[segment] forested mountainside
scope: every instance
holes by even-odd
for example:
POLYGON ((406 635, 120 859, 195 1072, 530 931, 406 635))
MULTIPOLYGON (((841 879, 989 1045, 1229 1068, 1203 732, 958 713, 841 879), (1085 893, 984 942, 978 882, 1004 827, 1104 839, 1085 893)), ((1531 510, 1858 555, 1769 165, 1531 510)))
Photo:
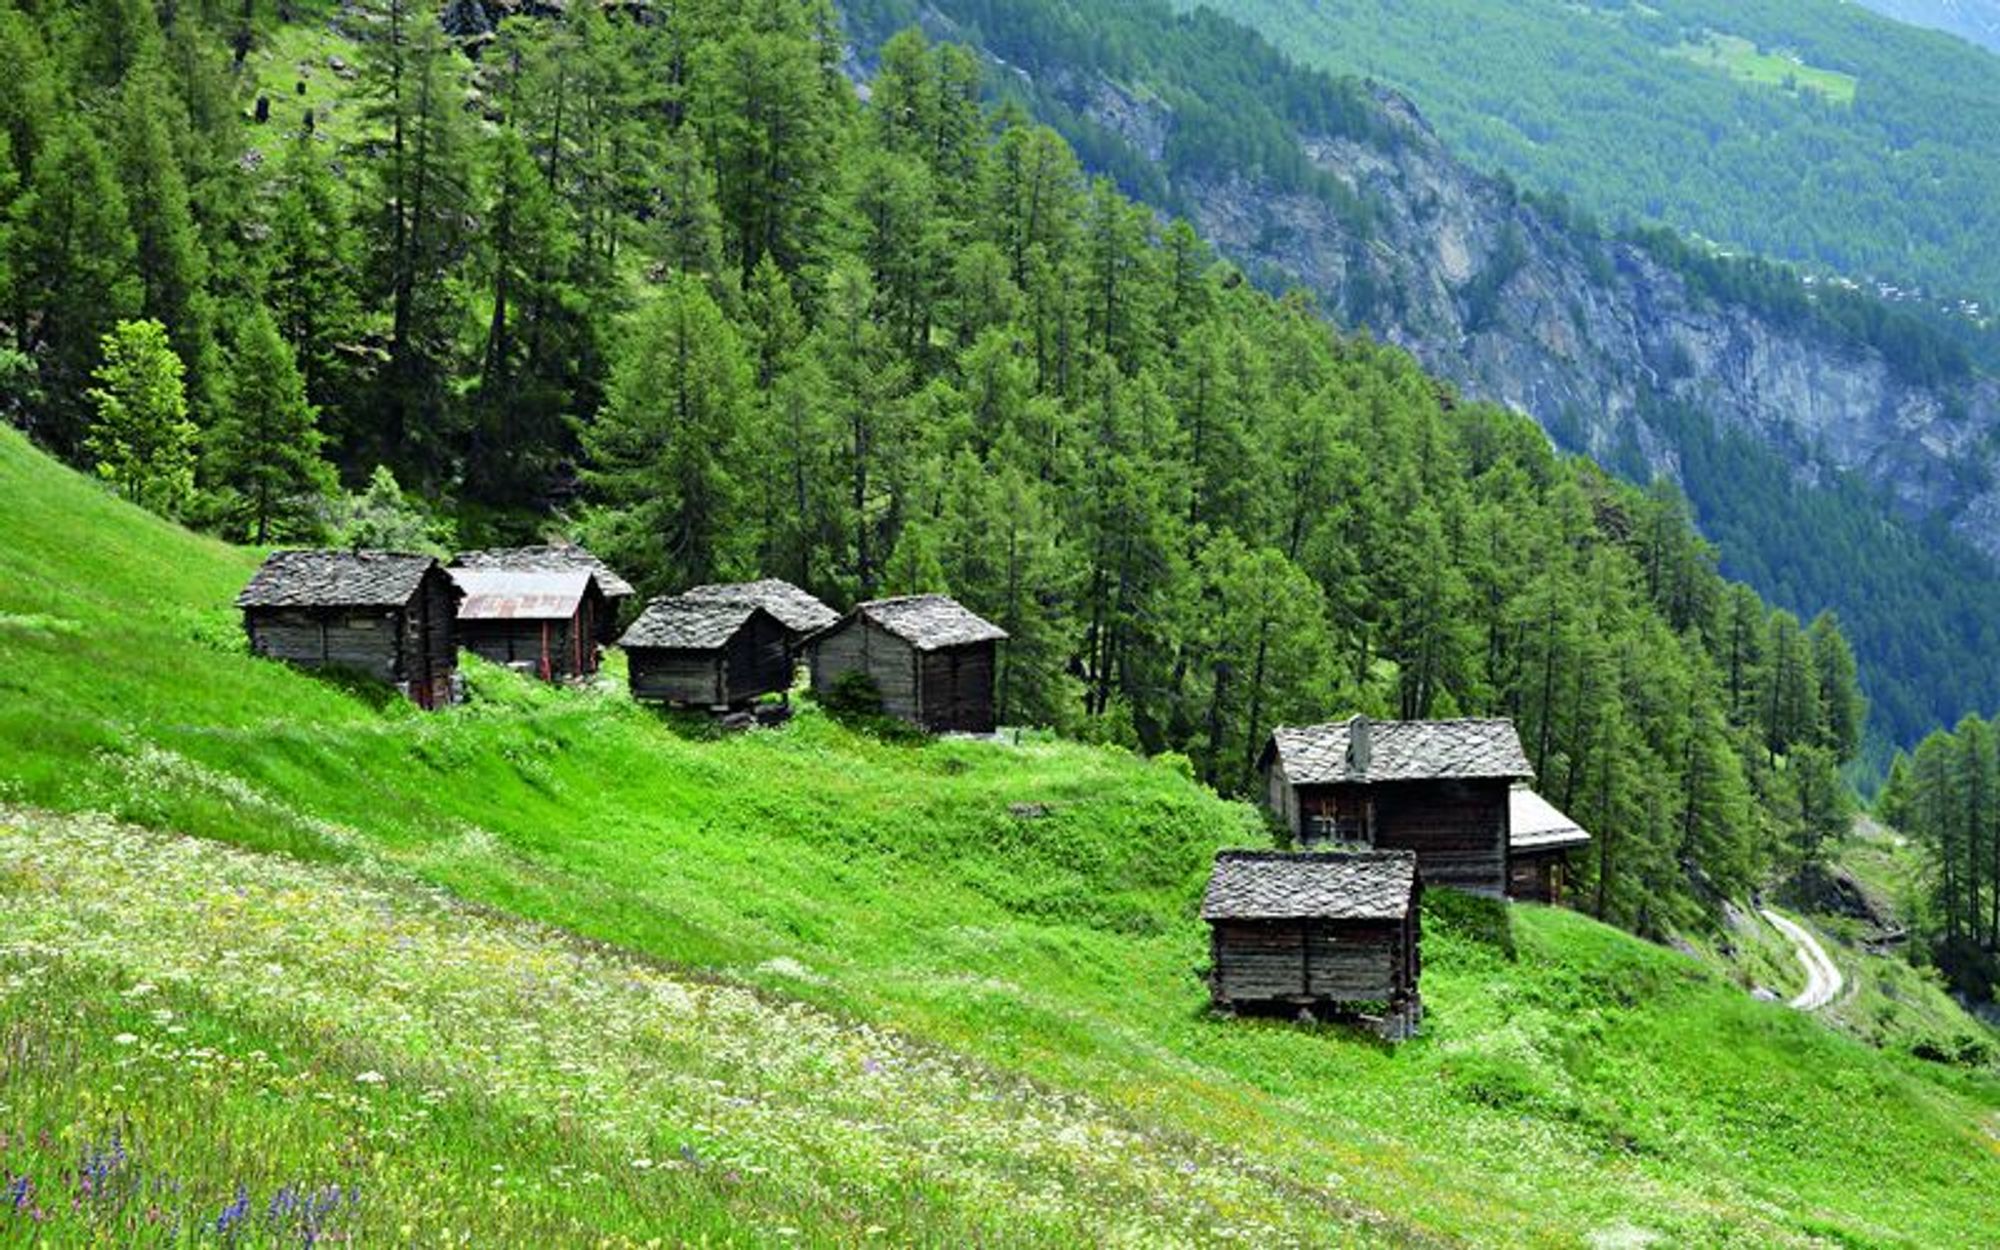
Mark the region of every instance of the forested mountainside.
POLYGON ((1991 53, 1966 42, 1880 16, 1847 0, 1584 0, 1529 0, 1501 5, 1466 0, 1171 0, 1182 11, 1204 6, 1247 22, 1307 65, 1385 82, 1411 96, 1455 149, 1480 168, 1567 196, 1617 225, 1661 224, 1748 251, 1947 300, 1981 300, 1983 316, 2000 296, 2000 262, 1979 241, 1994 232, 2000 195, 2000 111, 1993 85, 2000 70, 1991 53))
POLYGON ((1270 726, 1362 711, 1420 717, 1502 712, 1518 719, 1546 792, 1597 832, 1584 895, 1599 914, 1650 932, 1702 914, 1773 866, 1813 860, 1846 821, 1836 770, 1861 742, 1854 658, 1831 618, 1802 623, 1722 579, 1677 495, 1618 486, 1589 463, 1557 456, 1528 418, 1454 398, 1400 350, 1337 336, 1305 300, 1275 300, 1213 257, 1198 235, 1090 179, 1052 130, 982 112, 974 57, 906 35, 885 47, 864 107, 840 66, 844 46, 829 8, 806 0, 685 5, 645 23, 593 7, 450 40, 431 5, 379 0, 242 26, 237 5, 2 11, 19 89, 0 122, 11 141, 15 370, 38 388, 17 409, 46 444, 103 474, 124 496, 239 538, 408 544, 578 533, 647 590, 760 574, 785 576, 839 603, 887 591, 948 590, 1012 634, 999 684, 1003 719, 1188 756, 1204 780, 1240 790, 1270 726))
POLYGON ((1836 607, 1863 660, 1884 767, 1890 741, 1912 743, 1933 725, 2000 704, 2000 675, 1991 664, 2000 594, 1989 555, 2000 550, 2000 391, 1959 343, 1892 305, 1761 262, 1715 256, 1659 231, 1608 232, 1561 200, 1525 195, 1458 162, 1405 98, 1384 90, 1295 68, 1257 36, 1207 10, 1175 18, 1164 4, 1077 0, 853 0, 845 9, 863 47, 909 18, 986 50, 998 89, 1070 135, 1087 161, 1154 203, 1182 214, 1268 285, 1305 284, 1335 316, 1404 346, 1471 395, 1532 413, 1564 447, 1585 451, 1638 482, 1666 474, 1693 499, 1701 528, 1721 541, 1725 568, 1797 612, 1836 607))
POLYGON ((2000 5, 1990 0, 1858 0, 1866 7, 1900 21, 1953 34, 1992 50, 2000 51, 2000 5))

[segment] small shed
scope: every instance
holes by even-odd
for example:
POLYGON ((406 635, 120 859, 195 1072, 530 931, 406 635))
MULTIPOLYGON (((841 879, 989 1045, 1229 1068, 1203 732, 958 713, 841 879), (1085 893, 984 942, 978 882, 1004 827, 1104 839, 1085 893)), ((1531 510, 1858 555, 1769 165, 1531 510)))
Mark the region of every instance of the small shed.
POLYGON ((464 594, 457 613, 460 646, 495 663, 524 668, 548 682, 586 677, 597 671, 599 638, 610 609, 593 573, 580 569, 524 572, 492 567, 462 568, 448 570, 464 594))
POLYGON ((1550 903, 1560 902, 1569 853, 1590 843, 1590 834, 1526 784, 1515 784, 1510 794, 1510 843, 1508 895, 1513 898, 1550 903))
POLYGON ((594 576, 605 603, 605 611, 597 624, 599 641, 608 645, 618 636, 617 623, 637 592, 631 584, 585 548, 572 544, 548 544, 522 547, 496 548, 463 552, 453 558, 451 568, 505 570, 517 572, 557 572, 584 571, 594 576))
POLYGON ((299 550, 272 553, 237 598, 253 653, 309 668, 350 670, 389 683, 427 710, 453 701, 457 654, 456 614, 461 591, 437 560, 429 556, 375 551, 299 550))
POLYGON ((872 679, 880 693, 884 712, 934 732, 991 733, 996 728, 995 693, 997 646, 1008 634, 945 595, 930 594, 865 602, 809 641, 812 687, 816 694, 827 695, 844 674, 860 671, 872 679))
POLYGON ((740 707, 766 694, 788 692, 794 672, 787 632, 781 620, 756 604, 679 596, 655 599, 619 640, 627 655, 631 692, 636 699, 723 710, 740 707))
POLYGON ((1417 856, 1409 851, 1306 852, 1228 851, 1219 854, 1200 911, 1211 927, 1211 994, 1214 1005, 1225 1010, 1284 1011, 1312 1010, 1316 1014, 1367 1018, 1394 1041, 1410 1036, 1421 1022, 1421 885, 1417 856))
POLYGON ((781 622, 787 630, 790 643, 796 651, 808 637, 837 623, 841 618, 839 613, 811 594, 784 580, 768 578, 744 583, 712 584, 693 587, 682 594, 687 598, 749 604, 761 607, 781 622))
POLYGON ((1281 727, 1274 732, 1261 757, 1267 803, 1300 845, 1340 844, 1416 851, 1427 885, 1452 887, 1495 898, 1505 896, 1508 878, 1510 795, 1513 784, 1533 775, 1512 721, 1495 719, 1378 722, 1358 715, 1347 721, 1307 727, 1281 727))

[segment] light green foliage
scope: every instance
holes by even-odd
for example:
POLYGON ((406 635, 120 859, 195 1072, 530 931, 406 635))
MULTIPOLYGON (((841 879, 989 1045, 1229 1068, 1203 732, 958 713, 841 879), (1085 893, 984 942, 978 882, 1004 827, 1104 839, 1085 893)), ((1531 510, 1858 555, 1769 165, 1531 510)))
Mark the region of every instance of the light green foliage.
POLYGON ((675 1236, 757 1244, 792 1226, 807 1244, 890 1240, 1078 1245, 1149 1227, 1170 1243, 1247 1230, 1260 1244, 1655 1236, 1681 1244, 1989 1241, 2000 1091, 1990 1078, 1871 1050, 1654 947, 1572 913, 1431 896, 1426 917, 1425 1036, 1394 1050, 1342 1029, 1210 1018, 1195 970, 1206 947, 1194 907, 1214 849, 1262 839, 1259 816, 1193 785, 1180 766, 1028 735, 1020 745, 876 740, 806 709, 788 728, 720 738, 599 691, 557 690, 473 664, 474 704, 432 717, 209 643, 194 618, 232 628, 228 604, 255 558, 137 514, 0 433, 0 520, 17 531, 16 577, 0 582, 0 662, 27 685, 0 689, 0 783, 14 807, 96 812, 208 839, 196 844, 29 811, 0 819, 0 888, 8 907, 0 1018, 17 1047, 0 1083, 6 1167, 47 1180, 122 1128, 131 1166, 182 1179, 187 1213, 215 1218, 242 1182, 263 1204, 280 1184, 362 1184, 341 1218, 368 1240, 419 1240, 445 1225, 495 1244, 675 1236), (27 616, 74 622, 76 630, 6 627, 27 616))
POLYGON ((122 321, 102 340, 103 360, 94 375, 98 384, 88 392, 97 414, 85 442, 97 472, 130 501, 164 515, 174 515, 186 504, 193 491, 197 427, 189 419, 181 363, 159 321, 122 321))
POLYGON ((452 544, 451 527, 408 498, 389 468, 378 465, 372 472, 364 490, 337 500, 330 528, 339 544, 354 548, 446 555, 452 544))

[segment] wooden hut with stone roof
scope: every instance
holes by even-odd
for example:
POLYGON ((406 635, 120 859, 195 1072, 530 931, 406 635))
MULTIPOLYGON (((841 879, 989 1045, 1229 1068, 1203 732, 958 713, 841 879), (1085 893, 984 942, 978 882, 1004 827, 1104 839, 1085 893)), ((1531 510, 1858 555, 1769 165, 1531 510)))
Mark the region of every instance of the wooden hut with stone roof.
POLYGON ((1510 795, 1513 783, 1533 776, 1513 723, 1506 720, 1373 721, 1359 715, 1345 722, 1306 727, 1281 727, 1274 732, 1260 759, 1268 804, 1301 846, 1332 844, 1415 851, 1427 885, 1453 887, 1494 898, 1505 896, 1508 881, 1510 795))
POLYGON ((863 674, 873 681, 886 713, 933 732, 992 733, 996 727, 995 690, 998 645, 1008 634, 946 596, 933 594, 864 602, 808 643, 814 693, 826 696, 847 673, 863 674))
POLYGON ((454 700, 458 644, 455 624, 461 591, 437 560, 429 556, 374 551, 302 550, 270 554, 237 599, 253 653, 309 668, 350 670, 391 684, 424 708, 436 708, 454 700))
POLYGON ((617 623, 636 593, 634 586, 585 548, 570 543, 505 548, 495 548, 463 552, 452 558, 452 569, 488 569, 527 573, 556 573, 580 571, 592 574, 604 598, 605 610, 596 624, 598 641, 609 644, 618 636, 617 623))
POLYGON ((750 582, 700 585, 683 592, 683 598, 708 599, 759 606, 779 620, 786 628, 791 646, 798 651, 810 636, 833 625, 841 619, 840 613, 809 593, 784 580, 769 578, 750 582))
POLYGON ((633 698, 724 711, 743 707, 769 693, 788 693, 795 667, 785 624, 758 604, 687 596, 656 598, 618 641, 626 654, 633 698))
POLYGON ((459 646, 490 661, 528 671, 548 682, 584 678, 597 671, 600 635, 611 610, 594 574, 579 566, 561 570, 518 571, 501 567, 460 567, 447 570, 464 593, 458 609, 459 646))
POLYGON ((1406 851, 1307 852, 1226 851, 1219 854, 1202 903, 1201 916, 1211 927, 1210 990, 1215 1006, 1229 1011, 1311 1011, 1317 1016, 1363 1017, 1394 1041, 1409 1036, 1421 1022, 1421 884, 1416 853, 1406 851))
POLYGON ((1591 834, 1523 782, 1515 784, 1510 793, 1510 824, 1508 897, 1553 904, 1561 900, 1569 853, 1589 844, 1591 834))

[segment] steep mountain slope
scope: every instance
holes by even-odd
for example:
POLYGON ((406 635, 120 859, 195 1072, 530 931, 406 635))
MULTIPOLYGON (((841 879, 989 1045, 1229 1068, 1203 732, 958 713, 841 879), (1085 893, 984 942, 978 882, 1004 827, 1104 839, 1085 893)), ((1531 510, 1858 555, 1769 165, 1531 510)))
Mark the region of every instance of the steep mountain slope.
POLYGON ((1867 8, 1909 24, 1947 32, 1993 50, 2000 51, 2000 5, 1988 0, 1856 0, 1867 8))
POLYGON ((989 50, 997 81, 1071 136, 1085 156, 1164 207, 1186 215, 1227 253, 1273 284, 1304 283, 1338 316, 1402 345, 1471 394, 1531 412, 1557 440, 1641 481, 1662 473, 1681 482, 1730 568, 1794 611, 1836 607, 1859 648, 1884 734, 1906 743, 1940 720, 2000 702, 2000 679, 1985 676, 2000 583, 1973 547, 2000 553, 2000 390, 1935 334, 1868 301, 1768 269, 1720 262, 1659 236, 1610 239, 1561 203, 1528 197, 1459 163, 1404 96, 1294 69, 1249 33, 1206 10, 1175 20, 1161 4, 1052 6, 1032 0, 858 0, 847 9, 864 46, 910 17, 989 50))
POLYGON ((1251 24, 1303 62, 1339 73, 1367 75, 1410 94, 1451 145, 1477 165, 1565 195, 1616 222, 1658 222, 1757 253, 1993 304, 2000 291, 2000 264, 1979 242, 1994 229, 2000 166, 1994 98, 2000 60, 1959 40, 1892 21, 1841 0, 1666 0, 1654 5, 1544 0, 1495 5, 1469 0, 1312 0, 1174 0, 1183 10, 1201 3, 1251 24))
POLYGON ((552 691, 482 669, 475 705, 430 717, 242 654, 226 604, 252 558, 147 518, 0 432, 0 525, 19 537, 0 604, 0 870, 0 1029, 10 1060, 0 1072, 0 1233, 127 1241, 165 1223, 297 1241, 304 1225, 410 1241, 452 1229, 481 1241, 694 1239, 1066 1244, 1104 1239, 1411 1242, 1964 1243, 1991 1239, 2000 1083, 1863 1047, 1779 1006, 1756 1002, 1687 959, 1565 912, 1434 900, 1426 946, 1427 1035, 1394 1051, 1339 1030, 1214 1020, 1203 1011, 1195 901, 1212 850, 1260 836, 1253 813, 1200 790, 1172 765, 1060 742, 907 744, 852 733, 809 711, 786 730, 717 739, 600 691, 552 691), (47 811, 99 810, 194 842, 47 811))

